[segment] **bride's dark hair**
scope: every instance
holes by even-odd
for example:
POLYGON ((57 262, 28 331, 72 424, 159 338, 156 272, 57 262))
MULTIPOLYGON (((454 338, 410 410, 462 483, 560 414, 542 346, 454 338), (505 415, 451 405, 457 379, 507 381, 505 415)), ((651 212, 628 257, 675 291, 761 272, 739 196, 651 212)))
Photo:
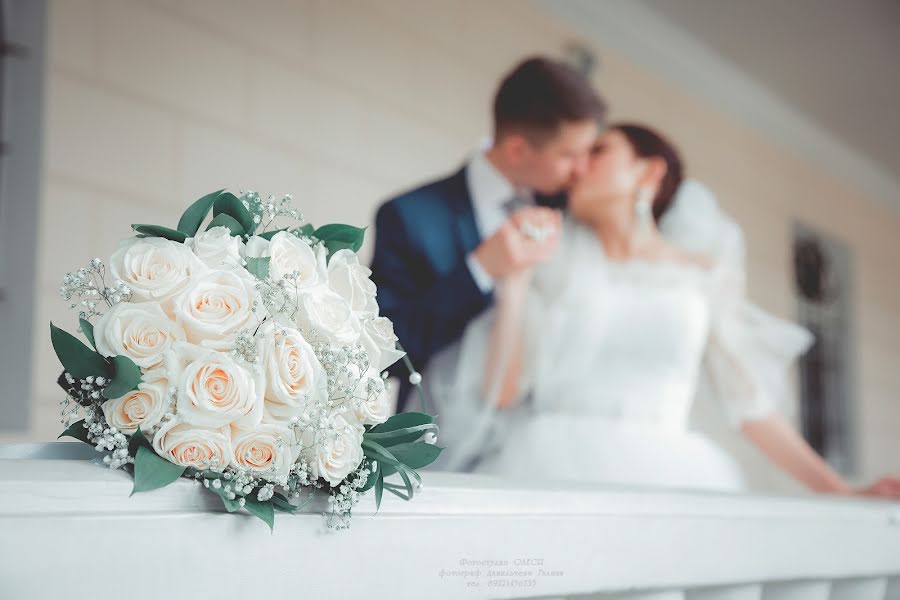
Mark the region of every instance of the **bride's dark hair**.
POLYGON ((659 133, 645 126, 633 123, 616 123, 610 125, 609 129, 623 134, 639 157, 644 158, 661 158, 666 164, 666 173, 661 182, 656 196, 653 201, 653 215, 657 222, 672 204, 676 193, 683 179, 683 163, 675 146, 659 133))

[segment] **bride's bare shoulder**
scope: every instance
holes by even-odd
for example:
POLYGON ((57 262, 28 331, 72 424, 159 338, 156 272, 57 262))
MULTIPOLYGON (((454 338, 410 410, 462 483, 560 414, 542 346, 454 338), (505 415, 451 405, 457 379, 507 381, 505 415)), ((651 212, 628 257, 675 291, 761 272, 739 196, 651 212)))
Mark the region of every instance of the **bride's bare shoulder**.
POLYGON ((669 254, 669 259, 675 262, 689 266, 697 267, 711 272, 715 266, 715 262, 713 258, 706 254, 695 252, 691 252, 677 247, 671 244, 667 244, 667 251, 669 254))

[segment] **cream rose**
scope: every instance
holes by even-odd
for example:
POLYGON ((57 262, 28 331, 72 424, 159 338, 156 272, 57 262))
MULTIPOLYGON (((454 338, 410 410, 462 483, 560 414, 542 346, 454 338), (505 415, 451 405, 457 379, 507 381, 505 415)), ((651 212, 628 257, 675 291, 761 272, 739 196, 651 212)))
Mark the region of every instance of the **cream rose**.
POLYGON ((376 301, 377 288, 370 278, 371 270, 360 263, 355 252, 348 249, 342 249, 333 254, 328 262, 327 268, 329 287, 347 301, 350 305, 352 310, 361 317, 374 318, 378 313, 378 305, 376 301))
POLYGON ((313 476, 325 478, 331 485, 337 485, 359 466, 363 458, 362 443, 364 428, 352 419, 348 419, 339 413, 330 417, 331 426, 318 435, 311 463, 313 476))
POLYGON ((186 239, 185 244, 190 247, 199 260, 212 269, 226 269, 240 267, 243 242, 240 237, 231 235, 231 231, 227 227, 217 226, 203 232, 198 233, 195 237, 186 239))
POLYGON ((126 434, 133 434, 139 428, 145 432, 150 432, 158 425, 170 407, 169 390, 169 380, 166 373, 162 368, 143 373, 142 380, 137 389, 131 391, 119 398, 107 400, 102 406, 105 418, 108 424, 126 434))
POLYGON ((183 244, 157 237, 139 238, 135 237, 123 241, 110 259, 110 273, 113 278, 124 282, 132 291, 132 302, 154 301, 160 302, 167 311, 171 299, 187 287, 192 277, 204 271, 206 267, 197 259, 188 247, 183 244))
POLYGON ((297 317, 298 324, 307 330, 315 329, 318 334, 325 337, 333 344, 339 346, 351 346, 356 343, 360 336, 361 325, 347 301, 324 285, 319 285, 300 296, 299 300, 300 306, 297 317))
POLYGON ((398 339, 394 332, 392 321, 384 317, 378 317, 372 320, 364 321, 362 335, 360 340, 367 352, 371 366, 379 372, 383 371, 403 357, 405 353, 397 349, 397 343, 398 339))
POLYGON ((122 355, 126 356, 143 369, 147 369, 161 362, 164 353, 176 342, 185 340, 185 334, 182 328, 171 319, 157 303, 137 303, 123 302, 115 305, 99 318, 94 327, 94 335, 97 351, 107 357, 122 355))
POLYGON ((218 349, 225 349, 230 347, 233 337, 238 331, 255 323, 253 312, 257 293, 254 280, 249 276, 240 276, 232 271, 209 271, 196 278, 188 288, 175 299, 173 306, 176 322, 184 329, 188 342, 218 349))
POLYGON ((359 385, 359 392, 353 402, 354 413, 358 421, 364 425, 375 425, 385 421, 391 416, 391 408, 384 380, 379 375, 379 371, 369 370, 359 385))
POLYGON ((269 274, 278 279, 282 278, 287 275, 297 274, 296 283, 297 288, 302 289, 311 288, 320 282, 320 265, 316 254, 308 244, 288 232, 279 232, 272 237, 268 250, 270 258, 269 269, 269 274))
POLYGON ((293 453, 291 447, 291 432, 287 427, 271 424, 262 424, 251 428, 231 427, 232 450, 231 463, 234 468, 269 474, 266 478, 270 480, 284 480, 287 476, 293 463, 293 453))
POLYGON ((321 386, 326 383, 324 370, 317 359, 311 346, 296 329, 286 328, 274 328, 264 339, 262 349, 263 363, 266 376, 265 407, 266 417, 277 420, 286 420, 301 413, 307 407, 308 402, 319 396, 321 386))
POLYGON ((262 422, 264 381, 261 373, 257 374, 237 363, 229 354, 186 344, 178 344, 175 349, 180 367, 180 372, 177 377, 178 391, 176 404, 178 416, 188 424, 209 427, 220 427, 235 423, 245 426, 252 426, 262 422))
POLYGON ((165 423, 153 436, 152 444, 157 454, 176 464, 201 470, 209 469, 220 472, 229 464, 232 454, 230 432, 227 427, 220 428, 198 427, 173 419, 165 423))
POLYGON ((258 236, 251 236, 244 245, 242 251, 242 256, 245 258, 261 258, 270 256, 270 241, 258 236))

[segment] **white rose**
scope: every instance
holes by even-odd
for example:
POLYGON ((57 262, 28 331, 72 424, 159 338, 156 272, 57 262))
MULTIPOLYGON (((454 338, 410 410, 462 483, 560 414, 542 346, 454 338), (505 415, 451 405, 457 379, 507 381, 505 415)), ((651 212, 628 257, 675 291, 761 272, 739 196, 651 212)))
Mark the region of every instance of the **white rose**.
POLYGON ((391 408, 384 380, 379 375, 378 371, 370 370, 360 384, 359 392, 353 402, 355 415, 359 422, 364 425, 373 425, 385 422, 391 416, 391 408))
POLYGON ((163 354, 175 341, 185 341, 185 332, 163 310, 159 304, 122 302, 115 305, 99 318, 94 327, 94 336, 98 353, 110 357, 118 355, 126 356, 143 369, 151 368, 162 360, 163 354))
POLYGON ((330 427, 317 436, 316 443, 313 450, 314 454, 310 462, 314 476, 324 478, 332 485, 337 485, 359 466, 364 456, 361 445, 363 437, 364 428, 351 419, 347 419, 342 415, 336 414, 330 417, 330 427))
POLYGON ((242 242, 240 237, 231 235, 231 231, 227 227, 218 226, 197 234, 194 238, 189 238, 184 242, 204 264, 213 269, 233 268, 241 265, 242 242))
POLYGON ((358 318, 354 315, 349 303, 339 295, 324 285, 319 285, 300 296, 299 300, 300 306, 297 317, 297 321, 300 326, 308 330, 315 329, 319 335, 325 336, 333 344, 339 346, 353 346, 359 338, 361 331, 361 326, 358 318))
POLYGON ((363 317, 374 318, 378 313, 378 305, 376 299, 377 288, 370 278, 371 270, 360 263, 356 253, 348 249, 342 249, 333 254, 328 263, 328 279, 330 288, 348 301, 353 311, 363 317))
POLYGON ((297 273, 296 286, 300 289, 305 289, 316 285, 320 280, 320 266, 316 254, 308 244, 288 232, 279 232, 272 237, 269 247, 269 256, 271 257, 269 265, 269 274, 277 279, 297 273))
POLYGON ((265 413, 267 420, 283 421, 302 413, 311 401, 321 397, 323 392, 327 394, 325 371, 317 359, 311 346, 296 329, 286 328, 276 328, 264 338, 262 345, 263 364, 266 376, 265 413))
POLYGON ((254 281, 249 275, 242 276, 230 271, 210 271, 194 279, 189 287, 174 300, 173 309, 176 321, 183 329, 189 342, 212 348, 225 349, 230 347, 234 336, 238 331, 255 323, 253 312, 255 299, 257 295, 254 281))
POLYGON ((172 419, 162 425, 158 431, 153 435, 152 444, 157 454, 176 464, 201 470, 211 469, 217 471, 223 470, 228 464, 232 456, 230 433, 228 427, 216 428, 195 426, 172 419))
POLYGON ((205 267, 184 244, 157 237, 139 238, 135 237, 123 241, 110 259, 110 272, 113 279, 123 281, 132 291, 132 302, 157 301, 168 311, 171 299, 177 294, 187 287, 192 277, 204 271, 205 267))
POLYGON ((254 471, 258 473, 269 472, 268 480, 284 480, 287 476, 293 463, 293 456, 291 440, 292 436, 290 431, 287 427, 271 424, 262 424, 251 428, 231 427, 232 452, 231 463, 237 469, 254 471))
POLYGON ((143 381, 139 384, 137 389, 129 392, 122 397, 105 401, 102 406, 105 418, 108 424, 126 434, 132 434, 139 428, 145 432, 149 432, 160 423, 170 406, 169 395, 169 381, 166 372, 162 369, 156 369, 142 374, 143 381))
POLYGON ((236 362, 229 354, 186 344, 177 344, 174 350, 180 370, 177 376, 178 388, 176 404, 178 417, 188 424, 209 427, 220 427, 235 423, 245 426, 253 426, 262 422, 264 381, 262 373, 256 374, 236 362))
POLYGON ((364 323, 361 341, 368 354, 371 366, 379 372, 383 371, 403 357, 405 353, 397 349, 396 344, 398 339, 394 332, 392 323, 387 317, 378 317, 364 323))
POLYGON ((260 258, 270 256, 270 241, 258 236, 251 236, 243 247, 243 258, 260 258))

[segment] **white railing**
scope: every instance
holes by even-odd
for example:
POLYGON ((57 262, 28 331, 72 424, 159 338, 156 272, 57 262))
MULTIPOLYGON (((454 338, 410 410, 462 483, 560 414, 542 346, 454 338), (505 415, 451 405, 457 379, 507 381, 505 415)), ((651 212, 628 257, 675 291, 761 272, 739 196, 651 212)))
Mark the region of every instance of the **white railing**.
MULTIPOLYGON (((613 598, 768 600, 867 600, 900 599, 900 504, 830 498, 774 497, 658 491, 579 485, 552 487, 537 481, 532 488, 484 477, 427 472, 426 486, 409 504, 387 494, 377 517, 371 493, 356 507, 350 531, 328 532, 321 514, 277 515, 274 533, 250 515, 224 515, 213 496, 185 479, 165 489, 129 497, 131 482, 129 476, 83 461, 50 459, 60 446, 24 447, 31 458, 0 459, 0 598, 209 598, 290 598, 457 599, 574 596, 613 598)), ((0 447, 0 456, 23 455, 21 447, 0 447)))

